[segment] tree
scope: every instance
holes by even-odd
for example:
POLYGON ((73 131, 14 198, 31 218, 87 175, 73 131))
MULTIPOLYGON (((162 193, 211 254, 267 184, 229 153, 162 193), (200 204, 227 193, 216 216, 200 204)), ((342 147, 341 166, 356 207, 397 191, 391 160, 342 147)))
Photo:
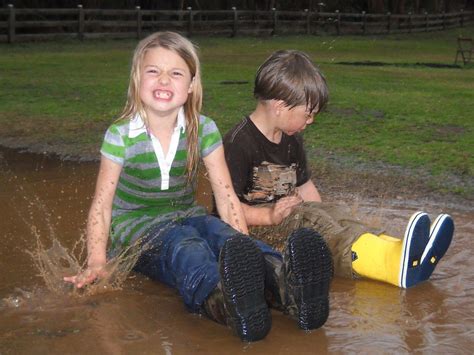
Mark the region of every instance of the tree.
POLYGON ((391 12, 397 14, 404 14, 405 12, 405 5, 406 1, 404 0, 392 0, 391 3, 391 12))
POLYGON ((383 13, 385 10, 384 0, 368 0, 368 12, 371 13, 383 13))

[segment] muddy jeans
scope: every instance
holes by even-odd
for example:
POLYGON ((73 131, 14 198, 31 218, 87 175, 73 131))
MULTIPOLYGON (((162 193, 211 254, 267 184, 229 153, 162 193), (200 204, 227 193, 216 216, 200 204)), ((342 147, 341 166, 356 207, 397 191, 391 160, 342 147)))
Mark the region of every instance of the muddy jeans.
MULTIPOLYGON (((180 221, 166 222, 155 226, 143 242, 144 249, 134 269, 154 280, 160 281, 178 290, 185 304, 190 311, 197 312, 204 301, 217 285, 220 279, 218 263, 220 251, 226 240, 239 233, 227 224, 214 216, 199 216, 184 219, 180 221)), ((271 255, 281 259, 281 254, 262 242, 255 239, 257 245, 263 254, 271 255)))
POLYGON ((339 204, 329 203, 306 202, 299 206, 280 224, 276 226, 257 226, 251 227, 250 235, 255 239, 259 239, 270 245, 277 250, 282 251, 287 237, 293 231, 299 228, 306 227, 311 228, 318 232, 324 238, 332 253, 333 258, 335 275, 351 278, 355 278, 359 277, 352 271, 352 244, 364 233, 370 232, 379 235, 382 231, 369 227, 361 221, 351 218, 352 214, 348 206, 339 204))

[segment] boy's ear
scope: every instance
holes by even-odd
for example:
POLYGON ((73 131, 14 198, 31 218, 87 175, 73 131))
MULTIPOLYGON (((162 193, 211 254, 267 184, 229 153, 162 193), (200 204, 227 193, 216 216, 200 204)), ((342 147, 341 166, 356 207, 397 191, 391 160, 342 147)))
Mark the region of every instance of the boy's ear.
POLYGON ((272 104, 274 109, 276 113, 276 114, 280 114, 282 110, 286 108, 287 105, 286 104, 283 100, 272 100, 272 104))

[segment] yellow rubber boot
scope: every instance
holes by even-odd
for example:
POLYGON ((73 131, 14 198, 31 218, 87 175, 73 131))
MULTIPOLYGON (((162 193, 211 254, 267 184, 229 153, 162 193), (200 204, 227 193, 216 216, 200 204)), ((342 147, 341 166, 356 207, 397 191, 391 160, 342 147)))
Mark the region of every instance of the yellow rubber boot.
POLYGON ((387 235, 383 234, 380 234, 379 237, 385 240, 393 242, 397 242, 401 243, 401 240, 397 238, 387 235))
MULTIPOLYGON (((400 248, 403 248, 402 247, 402 240, 399 239, 394 237, 383 234, 380 234, 379 237, 390 242, 400 243, 400 248)), ((410 266, 414 267, 418 266, 420 261, 415 259, 415 260, 412 261, 412 265, 410 266)), ((401 250, 403 249, 399 249, 401 250)))
POLYGON ((413 214, 408 222, 404 237, 402 240, 386 235, 377 236, 369 233, 362 234, 359 238, 352 246, 352 254, 353 258, 352 265, 353 271, 361 276, 380 281, 386 282, 399 287, 406 288, 413 286, 427 278, 423 276, 423 271, 420 267, 420 260, 424 251, 428 244, 430 237, 430 220, 427 214, 421 211, 413 214))
POLYGON ((370 233, 365 233, 359 237, 357 241, 352 246, 352 250, 354 257, 352 264, 353 269, 358 275, 372 279, 389 283, 396 286, 399 286, 400 263, 402 250, 402 240, 385 235, 377 236, 370 233))

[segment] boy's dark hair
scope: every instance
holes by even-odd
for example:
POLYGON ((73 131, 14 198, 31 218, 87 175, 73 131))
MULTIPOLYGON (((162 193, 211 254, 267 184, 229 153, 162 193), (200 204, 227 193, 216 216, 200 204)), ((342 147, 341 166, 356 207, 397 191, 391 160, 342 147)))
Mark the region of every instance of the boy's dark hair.
POLYGON ((320 112, 325 106, 328 100, 328 89, 325 78, 306 53, 295 50, 280 50, 273 53, 258 69, 256 76, 254 88, 254 95, 257 100, 282 100, 291 108, 300 105, 304 105, 308 108, 309 112, 316 113, 320 112))

